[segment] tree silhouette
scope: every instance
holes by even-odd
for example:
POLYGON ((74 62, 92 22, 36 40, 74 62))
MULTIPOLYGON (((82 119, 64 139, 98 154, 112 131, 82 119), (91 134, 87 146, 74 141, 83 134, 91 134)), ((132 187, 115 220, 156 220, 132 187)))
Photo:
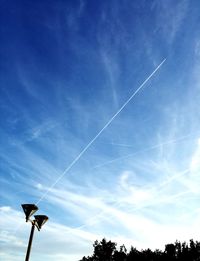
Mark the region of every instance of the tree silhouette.
POLYGON ((113 255, 112 260, 119 261, 127 261, 127 251, 124 245, 122 245, 121 247, 120 245, 120 250, 118 251, 119 250, 115 250, 113 255))
POLYGON ((165 250, 163 251, 157 249, 154 251, 148 248, 140 251, 133 247, 131 247, 129 253, 124 245, 120 246, 119 250, 117 250, 117 244, 110 241, 106 241, 105 238, 100 241, 95 241, 93 245, 94 249, 93 254, 94 255, 86 257, 85 256, 79 261, 200 261, 200 242, 191 240, 188 245, 186 242, 180 243, 182 242, 177 241, 173 244, 169 244, 165 245, 165 250))
POLYGON ((106 241, 105 237, 101 242, 99 242, 96 240, 93 245, 94 249, 93 255, 90 257, 82 257, 84 258, 80 260, 82 261, 112 261, 113 259, 113 254, 116 249, 116 243, 114 243, 110 241, 106 241))

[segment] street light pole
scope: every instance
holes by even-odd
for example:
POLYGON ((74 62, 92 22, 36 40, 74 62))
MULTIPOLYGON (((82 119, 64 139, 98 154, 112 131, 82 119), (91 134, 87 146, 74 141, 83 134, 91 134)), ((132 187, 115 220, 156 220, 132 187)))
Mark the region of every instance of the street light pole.
POLYGON ((25 261, 29 261, 29 259, 32 243, 33 237, 35 228, 35 224, 34 223, 36 222, 32 221, 32 226, 30 234, 29 241, 28 245, 27 250, 25 261))
POLYGON ((26 219, 26 222, 30 221, 32 225, 32 226, 29 239, 25 261, 29 261, 30 254, 32 243, 35 227, 36 226, 39 232, 41 228, 47 221, 48 219, 49 218, 45 215, 34 215, 35 220, 31 220, 30 218, 38 209, 38 207, 36 205, 32 204, 22 204, 22 207, 24 211, 26 219))

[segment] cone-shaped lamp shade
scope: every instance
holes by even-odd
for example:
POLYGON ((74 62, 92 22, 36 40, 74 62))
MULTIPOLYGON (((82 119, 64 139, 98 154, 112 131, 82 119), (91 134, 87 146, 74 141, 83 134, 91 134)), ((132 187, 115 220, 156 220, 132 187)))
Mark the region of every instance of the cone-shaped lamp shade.
POLYGON ((26 223, 32 215, 38 210, 38 207, 34 204, 23 204, 21 205, 24 211, 26 218, 26 223))
POLYGON ((43 223, 46 223, 48 219, 48 217, 46 215, 37 215, 33 216, 35 217, 35 224, 37 227, 40 232, 41 227, 45 224, 43 223))

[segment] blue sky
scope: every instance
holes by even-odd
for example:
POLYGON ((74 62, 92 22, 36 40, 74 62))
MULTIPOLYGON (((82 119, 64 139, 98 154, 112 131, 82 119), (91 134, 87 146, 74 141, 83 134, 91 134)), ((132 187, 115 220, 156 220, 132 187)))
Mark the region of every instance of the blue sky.
POLYGON ((146 0, 77 1, 57 0, 26 1, 0 0, 0 113, 0 135, 1 139, 0 156, 0 223, 1 229, 0 236, 1 252, 0 257, 4 260, 21 260, 25 254, 30 225, 25 223, 21 207, 21 203, 33 203, 38 204, 40 214, 45 214, 50 217, 41 232, 35 233, 31 258, 36 261, 45 260, 79 260, 82 256, 91 254, 93 241, 105 237, 128 247, 132 245, 138 248, 163 248, 165 244, 177 240, 199 239, 200 227, 199 189, 200 181, 200 78, 199 74, 200 64, 200 1, 146 0), (141 89, 141 84, 148 79, 141 89), (147 78, 156 70, 152 77, 147 78))

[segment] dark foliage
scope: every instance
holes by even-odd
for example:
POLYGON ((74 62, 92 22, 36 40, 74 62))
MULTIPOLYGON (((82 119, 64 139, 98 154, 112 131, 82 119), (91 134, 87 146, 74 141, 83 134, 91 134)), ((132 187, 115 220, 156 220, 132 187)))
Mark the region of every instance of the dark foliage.
POLYGON ((188 245, 186 242, 180 243, 182 242, 177 241, 173 244, 167 244, 164 251, 157 250, 153 251, 149 249, 143 250, 140 251, 133 247, 132 246, 128 253, 124 245, 122 245, 118 251, 116 247, 116 243, 110 241, 106 241, 104 238, 101 242, 95 241, 93 245, 94 249, 92 256, 84 257, 79 261, 200 261, 200 242, 191 240, 188 245))

